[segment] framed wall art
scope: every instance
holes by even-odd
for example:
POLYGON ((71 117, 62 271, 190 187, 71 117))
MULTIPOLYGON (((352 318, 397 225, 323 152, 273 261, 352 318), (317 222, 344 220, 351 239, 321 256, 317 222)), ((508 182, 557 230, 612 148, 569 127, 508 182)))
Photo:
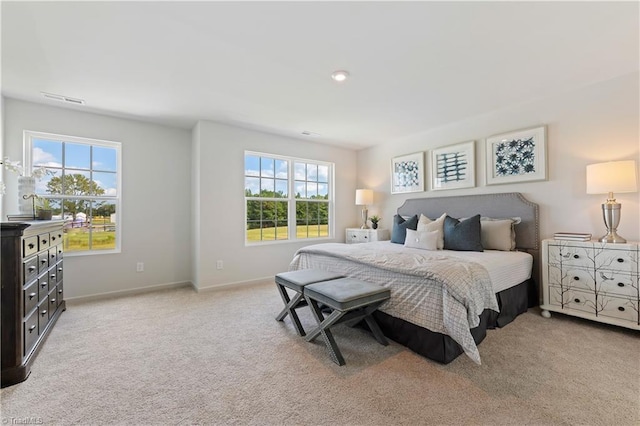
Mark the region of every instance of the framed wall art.
POLYGON ((486 139, 486 173, 487 185, 546 180, 547 176, 546 163, 546 126, 511 132, 499 135, 492 136, 486 139))
POLYGON ((475 187, 475 141, 467 142, 435 149, 431 151, 431 190, 442 190, 464 188, 475 187))
POLYGON ((391 194, 414 192, 420 192, 424 191, 424 175, 423 152, 420 152, 393 158, 391 166, 391 194))

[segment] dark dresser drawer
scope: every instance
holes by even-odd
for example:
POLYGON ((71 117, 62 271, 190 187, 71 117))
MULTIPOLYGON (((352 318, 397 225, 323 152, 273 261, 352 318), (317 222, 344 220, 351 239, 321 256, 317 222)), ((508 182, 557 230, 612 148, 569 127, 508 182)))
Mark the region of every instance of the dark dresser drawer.
POLYGON ((38 306, 38 320, 39 334, 43 334, 48 323, 49 319, 49 307, 48 309, 49 301, 46 297, 38 306))
POLYGON ((33 237, 24 238, 23 241, 23 252, 22 257, 27 257, 38 252, 38 236, 31 236, 33 237))
POLYGON ((27 284, 31 281, 37 276, 38 272, 38 256, 34 256, 23 262, 23 284, 27 284))
POLYGON ((30 353, 38 339, 38 314, 37 310, 30 315, 28 319, 24 321, 23 325, 24 331, 24 354, 26 355, 30 353))
POLYGON ((57 264, 55 269, 56 273, 57 283, 61 282, 63 278, 63 263, 62 261, 57 264))
POLYGON ((48 250, 49 260, 49 265, 54 265, 57 261, 57 247, 52 247, 48 250))
POLYGON ((58 306, 61 304, 64 299, 63 283, 61 281, 57 286, 57 302, 58 306))
POLYGON ((31 311, 35 308, 38 302, 39 298, 38 281, 36 280, 31 284, 23 290, 24 310, 24 316, 30 315, 31 311))
POLYGON ((41 273, 45 271, 49 268, 49 263, 48 254, 49 253, 46 252, 38 254, 38 273, 41 273))
POLYGON ((53 247, 59 244, 62 244, 63 240, 63 233, 61 232, 51 232, 50 235, 50 246, 53 247))
POLYGON ((57 297, 57 287, 54 287, 54 290, 49 293, 49 304, 48 308, 49 312, 49 318, 50 320, 53 316, 59 303, 57 297))
POLYGON ((48 270, 49 287, 49 291, 51 291, 55 286, 57 282, 56 266, 53 267, 48 270))
POLYGON ((49 237, 49 233, 43 233, 38 236, 39 240, 38 250, 41 251, 41 250, 48 249, 50 245, 49 237))
POLYGON ((49 277, 48 272, 43 274, 38 278, 38 291, 39 295, 38 300, 41 301, 47 297, 49 289, 48 286, 49 279, 47 278, 49 277))

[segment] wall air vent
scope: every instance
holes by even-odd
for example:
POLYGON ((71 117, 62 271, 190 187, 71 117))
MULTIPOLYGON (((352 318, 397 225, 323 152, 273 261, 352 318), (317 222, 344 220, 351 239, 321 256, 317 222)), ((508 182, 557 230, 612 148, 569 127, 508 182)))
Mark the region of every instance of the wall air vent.
POLYGON ((65 102, 77 105, 84 105, 85 103, 84 99, 73 98, 61 95, 44 92, 40 92, 44 98, 58 101, 65 102))

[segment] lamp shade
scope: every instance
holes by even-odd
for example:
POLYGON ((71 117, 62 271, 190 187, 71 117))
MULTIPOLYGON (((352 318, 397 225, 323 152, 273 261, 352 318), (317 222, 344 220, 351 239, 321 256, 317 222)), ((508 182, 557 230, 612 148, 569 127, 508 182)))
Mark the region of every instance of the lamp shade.
POLYGON ((587 183, 587 194, 603 194, 611 192, 620 193, 637 192, 637 181, 636 162, 633 160, 626 160, 620 161, 600 163, 588 165, 586 169, 587 183))
POLYGON ((358 205, 371 205, 373 202, 373 191, 370 189, 357 189, 356 191, 356 195, 355 204, 358 205))

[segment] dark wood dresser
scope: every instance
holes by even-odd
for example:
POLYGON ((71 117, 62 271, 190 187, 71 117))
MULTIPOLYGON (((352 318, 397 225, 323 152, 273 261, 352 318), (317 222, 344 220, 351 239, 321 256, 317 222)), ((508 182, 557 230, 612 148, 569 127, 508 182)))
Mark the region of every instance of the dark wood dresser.
POLYGON ((16 222, 2 222, 1 227, 1 380, 1 386, 5 387, 25 380, 30 373, 32 363, 58 318, 65 309, 63 282, 63 229, 64 221, 60 220, 16 222))

